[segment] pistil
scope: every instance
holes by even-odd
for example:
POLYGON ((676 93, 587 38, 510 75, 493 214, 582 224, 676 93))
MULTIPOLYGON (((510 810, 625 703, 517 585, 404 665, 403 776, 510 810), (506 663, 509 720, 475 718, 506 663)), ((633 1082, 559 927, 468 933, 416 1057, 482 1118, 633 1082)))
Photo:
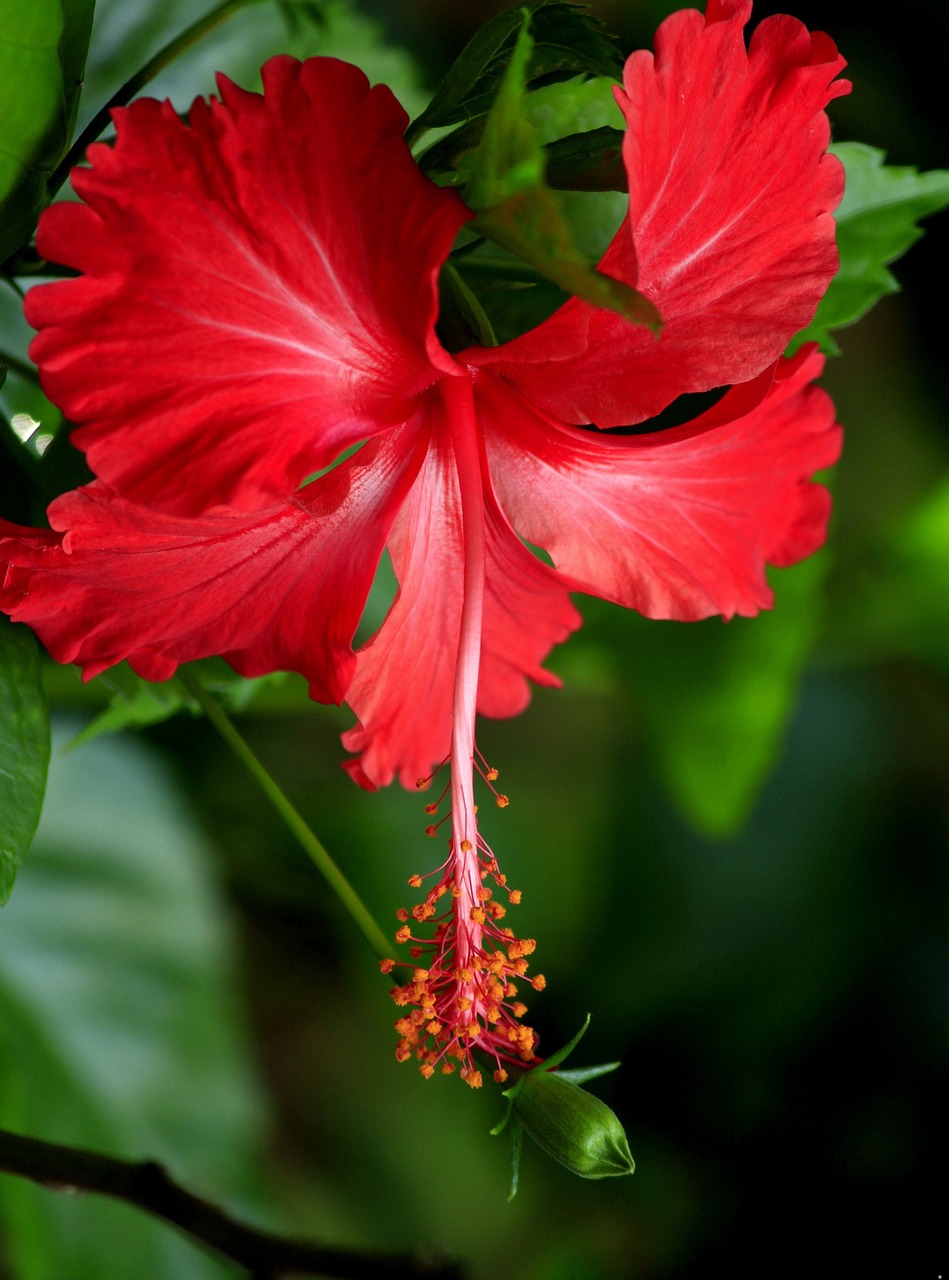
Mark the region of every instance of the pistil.
MULTIPOLYGON (((534 941, 517 939, 511 929, 499 925, 507 910, 494 895, 497 890, 505 892, 511 904, 520 901, 520 892, 509 890, 492 852, 478 831, 473 779, 476 767, 501 808, 509 801, 492 786, 498 772, 484 764, 474 742, 485 589, 486 545, 482 459, 469 375, 444 379, 441 388, 454 454, 460 500, 464 565, 463 592, 453 696, 449 791, 451 829, 448 857, 439 869, 439 882, 412 911, 400 910, 396 941, 411 944, 412 980, 391 992, 398 1006, 415 1006, 395 1024, 402 1038, 395 1054, 401 1061, 417 1056, 423 1076, 431 1076, 439 1063, 446 1073, 460 1063, 462 1079, 475 1088, 483 1082, 472 1055, 479 1048, 495 1062, 495 1080, 507 1079, 505 1063, 523 1065, 534 1061, 534 1031, 518 1022, 527 1008, 517 998, 517 981, 525 977, 534 941), (434 938, 424 939, 414 935, 409 919, 434 923, 434 938), (442 900, 447 898, 447 910, 437 915, 442 900)), ((542 975, 531 980, 536 990, 544 987, 542 975)), ((383 972, 391 972, 396 961, 384 961, 383 972)), ((419 888, 422 877, 412 876, 409 883, 419 888)), ((428 814, 438 810, 438 802, 426 807, 428 814)), ((426 828, 435 835, 441 822, 426 828)))

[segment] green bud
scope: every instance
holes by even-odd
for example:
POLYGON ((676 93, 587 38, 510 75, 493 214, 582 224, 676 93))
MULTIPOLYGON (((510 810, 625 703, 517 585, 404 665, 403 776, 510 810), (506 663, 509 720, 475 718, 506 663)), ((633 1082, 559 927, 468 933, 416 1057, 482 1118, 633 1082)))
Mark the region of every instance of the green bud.
POLYGON ((611 1109, 599 1099, 553 1071, 537 1068, 526 1074, 512 1100, 511 1121, 520 1125, 545 1152, 579 1176, 594 1179, 631 1174, 635 1166, 622 1125, 611 1109))

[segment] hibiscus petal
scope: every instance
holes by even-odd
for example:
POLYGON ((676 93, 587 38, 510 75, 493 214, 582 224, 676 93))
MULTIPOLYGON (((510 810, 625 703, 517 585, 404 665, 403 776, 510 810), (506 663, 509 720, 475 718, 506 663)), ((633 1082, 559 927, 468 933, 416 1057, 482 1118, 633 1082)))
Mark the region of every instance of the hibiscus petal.
POLYGON ((641 436, 614 437, 563 425, 533 409, 501 380, 484 375, 477 384, 477 400, 491 470, 501 503, 519 533, 549 551, 558 569, 593 594, 614 600, 651 617, 694 621, 714 614, 750 616, 773 603, 764 565, 794 563, 823 542, 830 505, 825 490, 810 481, 812 473, 837 461, 841 436, 828 395, 810 384, 824 364, 813 345, 760 376, 755 385, 733 389, 707 414, 685 426, 641 436))
POLYGON ((792 336, 809 322, 838 265, 832 213, 843 193, 843 166, 825 153, 830 133, 824 108, 829 100, 850 90, 847 81, 831 82, 845 64, 829 38, 784 15, 768 18, 757 27, 746 52, 742 32, 751 10, 750 0, 710 0, 705 17, 693 9, 674 13, 659 27, 655 55, 639 51, 628 60, 619 101, 628 122, 623 151, 630 189, 629 215, 600 266, 636 287, 656 304, 666 325, 659 340, 610 313, 573 299, 531 333, 489 353, 466 353, 469 361, 494 368, 537 404, 564 421, 607 427, 643 421, 680 394, 750 380, 776 359, 792 336))
POLYGON ((440 189, 421 175, 401 137, 407 117, 386 87, 371 88, 360 70, 335 60, 275 58, 263 68, 264 96, 248 93, 220 79, 221 102, 197 100, 185 125, 168 104, 144 99, 116 113, 117 144, 90 147, 91 170, 75 170, 72 183, 86 204, 60 203, 42 215, 39 252, 86 274, 29 291, 26 316, 41 331, 32 348, 46 392, 80 428, 72 436, 101 480, 125 497, 180 514, 198 514, 221 502, 247 511, 286 498, 307 475, 324 467, 346 447, 410 417, 414 396, 453 364, 434 337, 438 271, 467 212, 456 194, 440 189))
POLYGON ((55 533, 30 530, 0 522, 0 558, 9 565, 0 594, 0 608, 33 627, 56 660, 82 665, 86 679, 125 659, 146 680, 167 680, 179 663, 220 653, 243 675, 254 676, 277 670, 295 670, 306 676, 318 701, 341 701, 356 661, 350 645, 389 529, 420 462, 419 450, 404 431, 373 443, 286 502, 259 513, 223 513, 194 518, 159 513, 118 498, 99 482, 56 499, 48 511, 55 533))
MULTIPOLYGON (((357 655, 356 672, 346 698, 360 722, 342 736, 345 748, 362 754, 344 766, 358 783, 370 789, 386 785, 397 775, 408 788, 447 758, 450 747, 453 696, 465 576, 460 494, 448 424, 434 420, 425 462, 394 526, 388 545, 400 591, 381 629, 357 655)), ((530 553, 515 536, 488 488, 485 493, 486 566, 477 710, 500 718, 520 713, 530 698, 529 680, 551 686, 560 682, 540 665, 553 645, 565 639, 581 622, 567 595, 572 586, 530 553)))

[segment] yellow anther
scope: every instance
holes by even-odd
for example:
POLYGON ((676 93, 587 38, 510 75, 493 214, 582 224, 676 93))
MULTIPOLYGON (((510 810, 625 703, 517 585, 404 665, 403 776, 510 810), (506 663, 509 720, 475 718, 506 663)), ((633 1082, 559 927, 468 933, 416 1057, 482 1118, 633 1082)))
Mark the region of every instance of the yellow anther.
POLYGON ((429 978, 430 972, 428 969, 418 968, 413 971, 413 981, 417 983, 424 983, 429 978))
POLYGON ((479 887, 477 895, 481 902, 486 902, 492 897, 492 891, 485 886, 479 887))
POLYGON ((543 974, 537 974, 531 981, 532 986, 535 990, 540 991, 544 990, 546 986, 546 980, 543 974))
POLYGON ((483 908, 477 907, 471 907, 469 914, 470 919, 474 922, 480 924, 484 923, 486 917, 483 908))
POLYGON ((434 1067, 427 1063, 424 1063, 419 1069, 421 1074, 424 1078, 429 1079, 434 1073, 434 1067))
POLYGON ((516 889, 509 891, 509 902, 513 905, 520 905, 522 898, 522 892, 516 889))
POLYGON ((456 982, 467 983, 472 981, 473 974, 471 968, 459 968, 454 971, 452 977, 456 982))
POLYGON ((497 768, 492 767, 488 769, 485 775, 486 781, 491 782, 496 781, 499 775, 497 768))
POLYGON ((411 929, 407 924, 404 925, 396 932, 395 937, 396 942, 401 944, 402 943, 407 942, 411 935, 411 929))
POLYGON ((508 1078, 508 1073, 503 1068, 499 1068, 493 1073, 493 1077, 496 1083, 501 1084, 505 1083, 508 1078))
POLYGON ((457 898, 461 896, 461 889, 453 880, 448 887, 453 898, 457 898))
POLYGON ((420 888, 422 884, 422 877, 418 874, 414 874, 408 878, 408 885, 415 888, 420 888))
POLYGON ((466 1072, 462 1071, 462 1077, 469 1086, 473 1089, 481 1088, 483 1081, 480 1071, 474 1070, 470 1070, 466 1072))
POLYGON ((471 998, 464 996, 459 996, 456 1000, 456 1006, 460 1012, 466 1012, 470 1010, 472 1006, 472 1002, 471 998))
POLYGON ((502 808, 507 807, 510 802, 508 796, 500 793, 496 798, 496 803, 497 807, 502 808))
POLYGON ((395 961, 391 959, 384 959, 379 961, 379 965, 380 971, 384 974, 390 973, 394 967, 395 961))
POLYGON ((442 1073, 445 1075, 453 1074, 456 1069, 454 1064, 445 1060, 442 1065, 442 1073))
POLYGON ((436 1038, 441 1035, 444 1029, 443 1024, 433 1019, 425 1026, 426 1033, 436 1038))
POLYGON ((514 1017, 520 1019, 527 1011, 527 1006, 521 1002, 515 1002, 511 1007, 511 1011, 514 1017))
POLYGON ((437 813, 439 807, 437 802, 426 804, 425 808, 425 812, 430 815, 433 815, 437 813))
POLYGON ((411 1048, 407 1043, 403 1042, 398 1045, 395 1051, 395 1056, 398 1062, 406 1062, 411 1056, 411 1048))
POLYGON ((473 847, 471 842, 467 839, 463 839, 460 843, 460 847, 461 851, 466 853, 471 852, 473 847))
POLYGON ((428 778, 418 778, 415 783, 416 789, 424 789, 428 782, 428 778))

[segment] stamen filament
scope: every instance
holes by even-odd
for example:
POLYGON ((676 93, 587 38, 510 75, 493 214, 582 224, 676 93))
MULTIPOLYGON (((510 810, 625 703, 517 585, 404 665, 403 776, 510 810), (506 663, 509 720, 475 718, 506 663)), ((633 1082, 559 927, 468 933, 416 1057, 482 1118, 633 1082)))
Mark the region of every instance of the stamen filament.
MULTIPOLYGON (((502 808, 508 800, 492 786, 499 772, 490 766, 475 746, 475 723, 483 621, 487 551, 481 446, 475 419, 472 383, 468 377, 447 378, 441 386, 455 460, 460 499, 464 566, 463 591, 453 695, 448 814, 425 829, 432 836, 445 821, 451 820, 449 851, 439 882, 411 912, 401 909, 397 942, 411 942, 410 956, 417 963, 412 966, 411 980, 391 991, 397 1005, 414 1007, 395 1024, 401 1038, 396 1055, 401 1062, 417 1057, 423 1077, 430 1078, 437 1065, 450 1072, 458 1061, 461 1077, 472 1087, 480 1087, 483 1078, 472 1057, 476 1049, 488 1054, 495 1064, 494 1079, 508 1078, 503 1064, 521 1066, 535 1061, 533 1030, 518 1021, 527 1008, 516 999, 517 982, 525 978, 534 940, 518 940, 510 929, 497 926, 506 911, 484 882, 490 879, 514 901, 492 851, 478 830, 473 778, 476 769, 502 808), (435 926, 434 936, 428 943, 412 934, 408 918, 435 926), (444 895, 449 908, 436 917, 434 904, 444 895)), ((434 814, 445 794, 425 808, 434 814)), ((421 887, 421 877, 413 876, 410 882, 421 887)), ((435 774, 418 781, 424 787, 435 774)), ((396 964, 386 961, 386 973, 396 964)))

